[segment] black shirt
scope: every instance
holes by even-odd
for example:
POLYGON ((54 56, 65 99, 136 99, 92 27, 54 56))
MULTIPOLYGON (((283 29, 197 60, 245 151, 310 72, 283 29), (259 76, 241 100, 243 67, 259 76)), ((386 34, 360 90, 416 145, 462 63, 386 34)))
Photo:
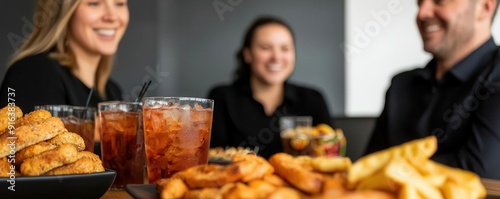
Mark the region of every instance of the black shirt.
MULTIPOLYGON (((69 68, 61 66, 58 62, 48 57, 48 54, 40 54, 28 57, 14 63, 8 70, 1 86, 0 91, 0 107, 6 106, 8 102, 7 97, 10 88, 14 90, 15 96, 15 105, 19 106, 25 113, 31 112, 36 105, 44 105, 57 104, 66 105, 85 106, 89 94, 91 89, 84 84, 76 77, 71 73, 69 68)), ((108 81, 106 88, 107 99, 102 99, 96 90, 93 91, 89 106, 96 107, 98 102, 110 100, 121 100, 121 90, 114 82, 108 81)))
POLYGON ((235 83, 229 86, 222 86, 212 89, 208 97, 214 100, 214 111, 211 141, 211 147, 240 146, 253 148, 259 145, 259 155, 267 158, 276 153, 283 151, 279 130, 279 118, 282 116, 312 116, 313 120, 313 125, 323 123, 331 125, 332 121, 325 100, 319 92, 312 89, 298 86, 287 83, 285 85, 284 99, 282 103, 271 116, 267 116, 262 105, 253 98, 249 83, 235 83))
POLYGON ((425 68, 402 73, 393 77, 391 85, 386 94, 385 106, 378 120, 366 152, 369 153, 430 135, 436 135, 438 139, 438 148, 432 159, 443 164, 476 172, 481 177, 500 179, 500 51, 492 38, 458 63, 443 76, 438 82, 435 78, 436 60, 431 60, 425 68))

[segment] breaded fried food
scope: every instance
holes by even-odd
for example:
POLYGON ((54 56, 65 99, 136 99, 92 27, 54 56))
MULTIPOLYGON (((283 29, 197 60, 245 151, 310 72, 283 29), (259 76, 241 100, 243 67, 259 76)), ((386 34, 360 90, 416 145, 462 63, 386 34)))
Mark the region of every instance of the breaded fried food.
POLYGON ((46 141, 49 143, 58 146, 65 144, 72 144, 76 146, 78 151, 83 151, 85 148, 85 144, 83 138, 79 135, 75 133, 66 131, 49 140, 46 141))
POLYGON ((72 144, 76 146, 78 151, 82 151, 85 147, 84 141, 82 137, 75 133, 67 132, 63 132, 53 138, 46 141, 43 141, 25 148, 21 150, 16 153, 16 165, 20 165, 23 161, 27 159, 35 156, 39 154, 53 149, 64 144, 72 144))
POLYGON ((42 110, 42 109, 40 110, 35 110, 23 116, 25 117, 20 118, 16 121, 14 126, 17 127, 19 127, 30 123, 34 123, 42 121, 51 117, 52 117, 51 113, 46 110, 42 110))
MULTIPOLYGON (((222 195, 220 190, 216 188, 202 188, 204 189, 193 190, 189 190, 191 191, 187 192, 184 198, 191 199, 222 199, 222 195)), ((168 197, 166 198, 161 198, 164 199, 169 199, 168 197)))
POLYGON ((0 158, 0 177, 8 177, 9 175, 10 169, 10 165, 11 165, 8 161, 6 157, 2 157, 4 158, 0 158))
POLYGON ((68 164, 72 163, 78 160, 78 151, 76 147, 72 144, 64 144, 52 150, 44 152, 34 157, 27 159, 21 164, 21 168, 20 170, 23 175, 30 176, 37 176, 45 173, 55 168, 68 164))
POLYGON ((164 199, 171 198, 173 199, 184 198, 184 195, 189 191, 187 185, 184 183, 182 179, 176 178, 170 178, 168 179, 160 179, 157 183, 157 191, 160 198, 164 199))
MULTIPOLYGON (((6 106, 1 109, 0 110, 0 135, 1 135, 8 131, 9 121, 13 119, 14 118, 17 120, 23 116, 23 112, 22 111, 19 107, 15 106, 14 107, 8 106, 6 106), (11 114, 13 113, 16 115, 8 115, 11 114), (10 112, 9 110, 10 107, 10 112), (12 117, 13 116, 14 116, 16 117, 12 117)), ((15 125, 15 120, 14 122, 15 125)))
POLYGON ((240 179, 244 182, 248 182, 256 179, 260 179, 264 177, 266 175, 274 173, 274 169, 264 158, 254 155, 241 154, 237 154, 233 156, 232 160, 232 164, 234 164, 241 168, 238 170, 240 170, 242 174, 242 179, 240 179))
POLYGON ((300 199, 302 198, 300 192, 292 188, 286 187, 279 187, 279 188, 270 195, 269 195, 268 199, 300 199))
POLYGON ((98 172, 102 172, 104 171, 104 167, 102 166, 102 162, 97 155, 87 151, 82 151, 84 152, 78 152, 78 156, 79 158, 78 160, 74 162, 51 170, 43 174, 46 175, 56 175, 77 174, 85 174, 98 172))
POLYGON ((199 188, 216 187, 220 187, 228 183, 236 182, 242 178, 240 167, 235 164, 227 165, 229 166, 215 165, 209 164, 207 165, 198 165, 190 168, 182 172, 178 176, 185 181, 189 188, 194 189, 199 188))
POLYGON ((258 198, 258 195, 255 190, 242 183, 238 182, 233 186, 227 189, 223 194, 223 198, 226 199, 231 199, 254 198, 258 198))
POLYGON ((10 144, 14 143, 16 152, 27 147, 39 142, 50 139, 56 136, 60 133, 66 131, 65 127, 63 123, 60 118, 54 117, 49 118, 35 123, 31 123, 26 125, 21 126, 15 130, 15 135, 16 139, 10 139, 7 133, 0 136, 0 157, 4 157, 10 154, 10 144))
POLYGON ((21 165, 23 162, 25 160, 47 151, 51 150, 57 147, 56 145, 51 144, 46 141, 43 141, 25 148, 21 150, 16 153, 16 165, 21 165))
POLYGON ((323 185, 323 177, 319 174, 310 171, 302 167, 299 162, 296 161, 293 156, 285 153, 278 153, 270 157, 269 162, 274 168, 276 173, 290 183, 299 189, 307 193, 315 194, 320 192, 323 185))

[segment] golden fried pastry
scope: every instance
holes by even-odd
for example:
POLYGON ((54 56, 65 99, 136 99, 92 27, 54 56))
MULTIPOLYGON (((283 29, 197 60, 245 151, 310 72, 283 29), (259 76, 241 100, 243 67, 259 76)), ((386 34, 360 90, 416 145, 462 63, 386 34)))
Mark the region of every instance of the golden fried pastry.
MULTIPOLYGON (((359 190, 361 191, 349 192, 344 194, 338 197, 338 199, 396 199, 395 195, 386 192, 374 190, 359 190)), ((330 198, 329 196, 328 199, 330 198)))
POLYGON ((51 150, 55 148, 64 144, 72 144, 76 146, 78 151, 82 151, 85 147, 84 141, 82 137, 75 133, 67 132, 63 132, 53 138, 46 141, 43 141, 25 148, 21 150, 16 153, 16 165, 21 165, 24 160, 35 156, 46 151, 51 150))
POLYGON ((323 177, 304 168, 290 155, 283 153, 277 153, 270 158, 269 161, 272 166, 274 166, 276 173, 287 181, 294 186, 307 193, 315 194, 320 192, 323 184, 323 177))
POLYGON ((98 172, 102 172, 106 169, 102 166, 102 162, 97 155, 87 151, 82 151, 84 152, 78 152, 78 157, 80 158, 76 161, 72 163, 61 166, 44 173, 44 175, 56 175, 77 174, 85 174, 98 172))
POLYGON ((208 164, 210 165, 198 165, 190 168, 184 171, 181 174, 173 176, 184 179, 189 188, 194 189, 199 188, 216 187, 220 187, 228 183, 234 182, 242 178, 242 176, 239 165, 232 164, 227 166, 215 165, 208 164))
POLYGON ((191 190, 188 192, 186 194, 184 198, 189 199, 223 199, 221 193, 219 189, 210 187, 211 188, 205 188, 201 189, 191 190))
POLYGON ((335 198, 347 192, 347 177, 342 173, 337 173, 333 176, 325 176, 324 178, 324 182, 322 195, 331 198, 335 198))
POLYGON ((49 140, 46 141, 49 143, 58 146, 65 144, 72 144, 76 146, 78 151, 83 151, 85 148, 85 144, 83 138, 79 135, 75 133, 66 131, 53 138, 49 140))
POLYGON ((157 192, 161 199, 177 199, 184 198, 185 194, 189 191, 187 186, 183 181, 182 179, 176 178, 170 178, 168 179, 160 179, 157 183, 157 192))
POLYGON ((7 158, 5 157, 1 158, 0 159, 0 177, 9 177, 10 168, 11 164, 9 163, 7 158))
POLYGON ((343 172, 347 171, 350 167, 352 163, 350 159, 351 158, 343 157, 316 157, 311 159, 311 165, 315 171, 318 171, 324 173, 343 172))
POLYGON ((23 175, 30 176, 37 176, 45 173, 55 168, 59 167, 63 165, 72 163, 78 160, 78 152, 76 147, 72 144, 64 144, 52 150, 47 151, 40 154, 34 157, 27 159, 21 164, 21 168, 20 170, 23 175))
POLYGON ((242 183, 236 183, 235 185, 226 190, 223 194, 223 198, 226 199, 241 199, 245 198, 252 199, 258 198, 258 195, 255 190, 242 183))
POLYGON ((40 122, 31 123, 18 127, 15 131, 15 136, 18 139, 12 139, 8 138, 8 134, 4 134, 0 136, 0 157, 4 157, 10 154, 10 143, 14 142, 16 152, 27 147, 42 141, 50 139, 54 137, 60 133, 66 130, 63 123, 59 118, 55 117, 51 117, 40 122))
POLYGON ((272 184, 278 187, 284 186, 288 187, 290 186, 285 180, 278 176, 274 174, 268 174, 270 175, 265 175, 263 178, 263 180, 272 184))
POLYGON ((271 174, 274 172, 274 168, 263 158, 255 155, 246 155, 238 154, 233 156, 232 163, 233 165, 237 165, 240 169, 242 176, 242 181, 244 182, 248 182, 255 179, 259 179, 265 176, 266 175, 271 174))
MULTIPOLYGON (((6 106, 1 109, 0 110, 0 135, 4 134, 4 133, 8 132, 9 125, 9 121, 10 123, 15 125, 16 121, 23 116, 23 112, 22 111, 19 107, 15 106, 14 107, 6 106), (13 120, 14 118, 14 121, 10 121, 13 120)), ((1 154, 0 157, 2 157, 1 154)))
POLYGON ((49 118, 52 117, 51 113, 46 110, 42 110, 36 110, 31 112, 27 114, 23 117, 18 119, 15 124, 15 127, 19 127, 27 124, 39 122, 49 118))
POLYGON ((258 198, 266 198, 277 189, 277 186, 263 180, 254 180, 249 182, 248 181, 248 186, 256 191, 258 198))
POLYGON ((278 187, 270 196, 269 194, 268 199, 298 199, 302 198, 300 192, 292 188, 286 187, 278 187))
POLYGON ((25 148, 21 150, 16 153, 16 165, 21 165, 23 162, 25 160, 33 157, 44 152, 51 150, 57 147, 57 146, 44 141, 38 143, 25 148))

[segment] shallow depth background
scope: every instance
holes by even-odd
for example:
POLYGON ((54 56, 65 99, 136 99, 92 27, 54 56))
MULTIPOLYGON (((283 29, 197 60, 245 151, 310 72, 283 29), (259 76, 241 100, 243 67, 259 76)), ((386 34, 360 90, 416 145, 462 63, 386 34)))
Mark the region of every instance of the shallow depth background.
MULTIPOLYGON (((127 31, 120 45, 112 78, 119 82, 124 92, 124 99, 135 99, 143 82, 153 80, 147 96, 184 96, 207 97, 210 88, 220 84, 230 83, 235 69, 235 54, 240 45, 244 33, 252 21, 259 15, 273 15, 285 19, 292 27, 296 35, 297 60, 295 72, 291 78, 292 82, 303 84, 316 88, 323 93, 328 103, 331 115, 344 115, 344 57, 342 49, 337 46, 344 40, 344 1, 318 0, 312 1, 290 0, 285 2, 281 0, 239 1, 218 0, 214 1, 198 0, 183 1, 179 0, 151 0, 147 1, 129 0, 131 20, 127 31), (218 13, 214 6, 214 2, 228 6, 229 11, 218 13), (229 2, 240 3, 231 5, 229 2)), ((18 46, 19 42, 12 42, 13 38, 23 38, 27 36, 31 25, 34 0, 24 0, 20 1, 0 1, 1 20, 0 27, 0 80, 4 78, 6 61, 18 46)))

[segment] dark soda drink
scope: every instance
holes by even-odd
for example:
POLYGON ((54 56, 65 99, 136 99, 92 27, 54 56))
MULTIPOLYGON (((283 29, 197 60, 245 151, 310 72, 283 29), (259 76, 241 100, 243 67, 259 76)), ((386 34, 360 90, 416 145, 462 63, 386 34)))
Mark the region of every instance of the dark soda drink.
POLYGON ((141 122, 141 112, 128 112, 116 110, 110 110, 108 111, 100 111, 100 122, 101 148, 103 167, 115 170, 117 174, 112 187, 115 188, 124 188, 126 184, 144 184, 144 172, 145 160, 142 129, 141 122))
POLYGON ((212 109, 203 107, 196 105, 191 106, 187 105, 181 106, 173 103, 165 105, 148 106, 145 101, 143 111, 143 117, 145 141, 146 159, 149 183, 153 183, 162 178, 167 178, 178 172, 193 166, 203 164, 207 164, 212 122, 212 109))

